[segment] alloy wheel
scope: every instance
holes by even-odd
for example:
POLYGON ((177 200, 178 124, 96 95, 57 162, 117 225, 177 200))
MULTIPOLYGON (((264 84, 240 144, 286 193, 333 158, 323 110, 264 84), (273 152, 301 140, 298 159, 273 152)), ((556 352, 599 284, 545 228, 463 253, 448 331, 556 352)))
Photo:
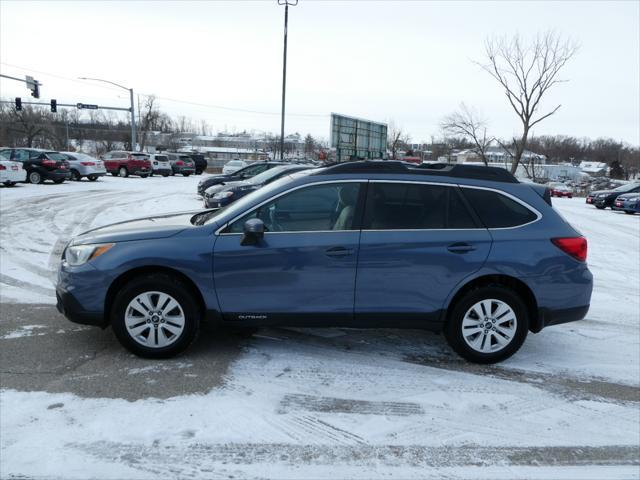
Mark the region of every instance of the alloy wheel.
POLYGON ((130 301, 125 311, 125 324, 128 334, 138 343, 149 348, 162 348, 172 344, 182 335, 185 327, 185 313, 180 304, 171 296, 165 293, 157 291, 148 291, 138 295, 130 301))
POLYGON ((517 327, 517 319, 514 310, 505 302, 495 299, 485 299, 474 304, 465 314, 462 324, 462 335, 466 343, 474 350, 481 353, 493 353, 501 350, 508 346, 516 335, 517 327))

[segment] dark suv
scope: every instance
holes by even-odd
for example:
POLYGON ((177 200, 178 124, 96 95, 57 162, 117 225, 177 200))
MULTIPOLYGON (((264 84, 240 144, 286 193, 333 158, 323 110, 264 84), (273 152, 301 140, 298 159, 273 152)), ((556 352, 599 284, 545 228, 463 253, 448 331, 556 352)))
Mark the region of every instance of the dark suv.
POLYGON ((165 153, 171 165, 172 171, 172 175, 181 174, 186 177, 190 175, 195 173, 195 164, 191 157, 187 154, 177 153, 165 153))
POLYGON ((208 162, 203 154, 192 153, 188 155, 193 160, 195 168, 195 175, 201 175, 205 171, 208 165, 208 162))
POLYGON ((73 322, 112 327, 121 344, 138 355, 157 358, 172 356, 191 345, 203 320, 238 327, 281 325, 304 327, 373 327, 418 328, 442 331, 453 349, 471 362, 492 363, 506 359, 518 350, 528 334, 552 325, 583 319, 589 308, 593 279, 586 263, 587 241, 553 209, 547 188, 520 182, 503 168, 439 164, 411 167, 395 162, 353 162, 295 173, 272 183, 219 210, 165 215, 90 230, 72 240, 64 250, 57 283, 58 308, 73 322))
POLYGON ((46 180, 50 180, 58 184, 71 177, 71 173, 66 156, 58 152, 49 150, 26 148, 2 149, 1 151, 7 156, 6 152, 10 152, 9 160, 21 162, 27 173, 27 181, 33 184, 39 184, 46 180))

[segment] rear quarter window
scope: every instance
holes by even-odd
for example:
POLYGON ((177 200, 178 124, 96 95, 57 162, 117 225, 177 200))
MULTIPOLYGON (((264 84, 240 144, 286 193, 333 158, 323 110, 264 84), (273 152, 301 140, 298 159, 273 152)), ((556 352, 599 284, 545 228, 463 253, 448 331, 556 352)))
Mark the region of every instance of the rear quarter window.
POLYGON ((487 228, 504 228, 520 226, 534 221, 538 218, 534 212, 520 203, 500 193, 493 191, 474 188, 461 188, 465 197, 477 214, 480 219, 487 228))

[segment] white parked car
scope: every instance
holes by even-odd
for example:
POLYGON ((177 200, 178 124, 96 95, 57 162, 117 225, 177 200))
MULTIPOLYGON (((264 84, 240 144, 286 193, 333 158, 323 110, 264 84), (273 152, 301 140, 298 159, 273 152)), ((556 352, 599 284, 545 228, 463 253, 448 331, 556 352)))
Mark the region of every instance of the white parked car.
POLYGON ((173 173, 172 168, 168 155, 164 154, 149 154, 149 159, 152 165, 152 175, 155 174, 162 175, 163 177, 167 177, 173 173))
POLYGON ((242 168, 243 168, 249 165, 247 162, 240 160, 231 160, 225 164, 222 170, 222 174, 228 175, 234 173, 242 168))
POLYGON ((0 156, 0 182, 6 186, 12 186, 16 183, 26 181, 27 174, 23 167, 21 162, 12 161, 6 156, 0 156))

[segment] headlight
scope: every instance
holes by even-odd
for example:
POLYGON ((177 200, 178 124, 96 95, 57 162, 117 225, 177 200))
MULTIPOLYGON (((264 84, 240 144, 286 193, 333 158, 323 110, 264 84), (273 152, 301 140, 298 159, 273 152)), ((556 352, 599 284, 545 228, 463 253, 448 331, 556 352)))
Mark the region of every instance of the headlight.
POLYGON ((83 245, 71 246, 66 249, 64 257, 64 261, 71 266, 78 266, 84 264, 90 260, 98 257, 105 253, 116 244, 110 243, 108 244, 101 244, 83 245))
POLYGON ((229 198, 235 194, 231 191, 223 191, 225 192, 220 192, 216 193, 213 197, 213 199, 218 200, 229 198))

